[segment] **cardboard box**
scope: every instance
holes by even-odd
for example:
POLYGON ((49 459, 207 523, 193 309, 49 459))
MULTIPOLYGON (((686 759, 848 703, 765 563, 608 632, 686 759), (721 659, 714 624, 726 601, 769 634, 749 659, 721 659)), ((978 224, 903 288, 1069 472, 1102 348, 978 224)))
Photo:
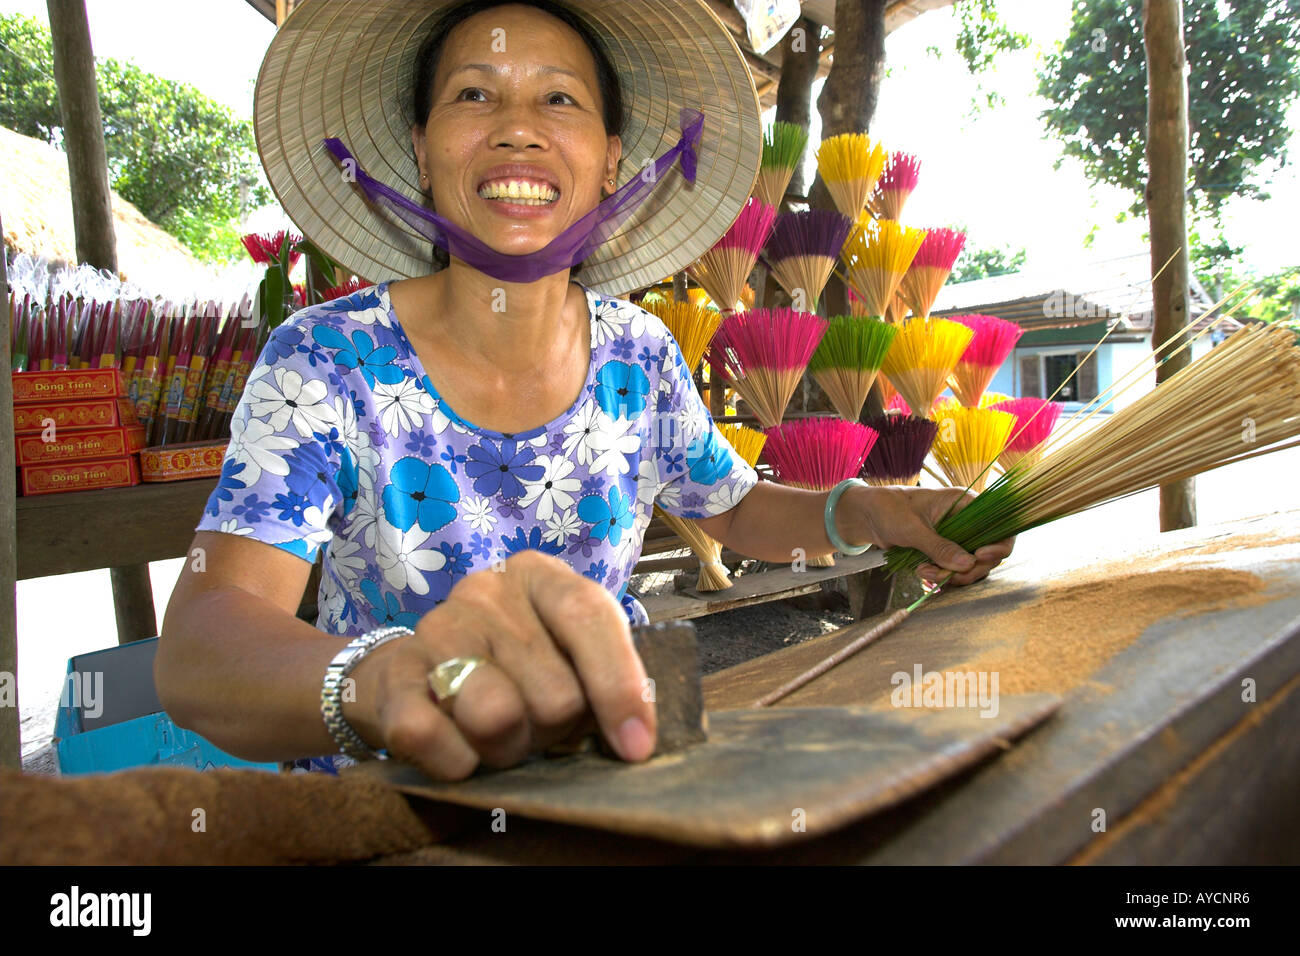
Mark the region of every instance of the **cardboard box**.
POLYGON ((140 484, 138 456, 134 454, 126 457, 88 462, 68 462, 25 466, 19 469, 22 495, 32 495, 103 488, 126 487, 140 484))
POLYGON ((117 368, 50 371, 27 371, 11 373, 15 405, 28 402, 75 401, 102 398, 127 397, 124 378, 117 368))
POLYGON ((228 754, 197 734, 177 727, 160 705, 153 679, 153 663, 157 645, 156 637, 73 657, 69 661, 55 726, 55 746, 60 772, 65 775, 107 772, 148 765, 186 766, 200 770, 227 767, 279 772, 278 763, 254 763, 228 754))
POLYGON ((141 476, 143 482, 163 482, 217 476, 221 473, 228 442, 224 440, 214 441, 208 440, 195 442, 145 448, 140 452, 141 476))
POLYGON ((14 406, 14 427, 15 435, 39 434, 45 431, 47 419, 53 421, 56 435, 64 431, 133 426, 139 423, 129 398, 105 398, 78 402, 41 402, 14 406))
POLYGON ((101 459, 122 458, 140 450, 145 446, 145 428, 139 424, 134 426, 75 430, 61 432, 56 429, 54 441, 45 442, 41 434, 17 436, 15 440, 17 464, 21 466, 65 462, 86 462, 101 459))

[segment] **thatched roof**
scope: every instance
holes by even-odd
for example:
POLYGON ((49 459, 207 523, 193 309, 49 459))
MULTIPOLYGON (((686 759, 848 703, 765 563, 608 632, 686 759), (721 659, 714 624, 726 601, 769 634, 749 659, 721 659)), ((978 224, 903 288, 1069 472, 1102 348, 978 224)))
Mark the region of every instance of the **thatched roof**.
MULTIPOLYGON (((3 238, 6 248, 43 257, 53 264, 77 262, 67 157, 62 151, 44 142, 0 127, 0 154, 3 158, 4 175, 0 175, 0 219, 3 225, 3 238)), ((162 274, 185 276, 209 271, 179 241, 147 219, 135 206, 113 193, 112 199, 119 273, 135 281, 162 274)))

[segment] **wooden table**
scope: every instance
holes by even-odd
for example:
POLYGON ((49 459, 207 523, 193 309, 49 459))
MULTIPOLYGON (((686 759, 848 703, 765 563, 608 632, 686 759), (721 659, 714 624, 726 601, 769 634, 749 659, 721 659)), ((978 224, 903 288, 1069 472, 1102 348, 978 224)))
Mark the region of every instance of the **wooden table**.
MULTIPOLYGON (((507 834, 493 832, 489 815, 466 812, 455 835, 436 847, 380 861, 387 864, 476 863, 774 862, 791 863, 1300 863, 1300 511, 1176 532, 1145 540, 1155 551, 1130 550, 1134 567, 1149 567, 1155 558, 1175 568, 1201 563, 1250 571, 1267 582, 1258 603, 1157 621, 1068 695, 1061 711, 1002 756, 884 814, 784 850, 747 853, 712 852, 511 817, 507 834), (1178 557, 1177 550, 1241 540, 1268 536, 1282 543, 1236 551, 1178 557), (1255 703, 1242 700, 1247 687, 1254 687, 1255 703), (1107 829, 1096 832, 1102 810, 1107 829)), ((1033 569, 1012 565, 1005 575, 942 595, 892 634, 851 660, 857 680, 822 678, 785 700, 790 705, 862 703, 878 694, 891 673, 917 661, 934 670, 966 659, 961 634, 1031 601, 1045 582, 1033 569)), ((709 707, 733 706, 837 648, 837 635, 830 635, 712 675, 704 681, 709 707)))
MULTIPOLYGON (((17 580, 106 568, 114 572, 114 603, 120 644, 157 635, 158 623, 148 578, 148 563, 185 556, 217 478, 144 484, 133 487, 17 497, 16 502, 17 580)), ((884 607, 889 600, 890 586, 878 571, 880 553, 839 559, 838 566, 797 571, 785 566, 739 576, 732 588, 714 592, 683 591, 644 598, 643 602, 652 621, 697 617, 752 604, 784 599, 817 591, 830 581, 844 578, 854 614, 862 615, 884 607)), ((319 562, 305 589, 298 616, 315 621, 319 562)), ((661 522, 655 519, 652 551, 656 554, 684 546, 661 522)), ((12 656, 0 654, 0 671, 17 675, 17 647, 12 656)), ((647 558, 634 571, 654 569, 663 559, 647 558)), ((693 567, 693 560, 683 559, 680 563, 693 567)))

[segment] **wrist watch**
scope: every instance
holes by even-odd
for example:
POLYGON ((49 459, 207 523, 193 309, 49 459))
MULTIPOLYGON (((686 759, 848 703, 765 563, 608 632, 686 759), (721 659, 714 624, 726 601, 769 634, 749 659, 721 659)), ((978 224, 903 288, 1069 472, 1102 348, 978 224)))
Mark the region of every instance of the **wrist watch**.
POLYGON ((411 629, 399 626, 377 628, 354 639, 332 659, 326 670, 321 693, 321 711, 326 727, 342 753, 357 759, 387 759, 384 753, 373 750, 344 718, 342 707, 342 692, 345 681, 363 657, 373 649, 389 641, 415 633, 411 629))

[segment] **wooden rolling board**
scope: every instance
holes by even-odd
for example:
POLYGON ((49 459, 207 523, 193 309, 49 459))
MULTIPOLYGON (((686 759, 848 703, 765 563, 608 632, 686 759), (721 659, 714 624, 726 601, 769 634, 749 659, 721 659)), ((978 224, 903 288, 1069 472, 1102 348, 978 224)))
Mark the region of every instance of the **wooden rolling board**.
MULTIPOLYGON (((886 638, 775 706, 783 708, 849 705, 888 709, 889 676, 919 663, 928 671, 959 668, 986 651, 989 631, 1004 631, 1073 587, 1068 578, 1101 570, 1108 576, 1096 600, 1091 593, 1043 632, 1056 635, 1082 622, 1085 635, 1106 636, 1127 629, 1133 637, 1078 671, 1057 714, 1001 757, 938 782, 912 798, 846 825, 833 833, 765 851, 704 850, 568 825, 514 818, 507 837, 493 830, 489 814, 472 810, 463 830, 424 850, 376 861, 394 865, 510 863, 742 863, 890 864, 1111 862, 1204 864, 1300 862, 1300 829, 1295 826, 1295 794, 1300 792, 1300 510, 1143 537, 1091 553, 1075 549, 1008 561, 983 583, 942 593, 886 638), (1122 616, 1107 608, 1107 592, 1134 588, 1133 575, 1156 602, 1173 594, 1180 608, 1154 617, 1142 606, 1122 616), (1258 590, 1216 606, 1243 571, 1260 579, 1258 590), (1194 601, 1169 571, 1200 568, 1194 601), (1097 809, 1106 811, 1107 832, 1094 830, 1097 809), (1247 680, 1256 703, 1242 699, 1247 680)), ((746 702, 853 638, 847 629, 708 676, 703 681, 706 706, 714 711, 746 702)), ((1009 701, 1013 671, 1008 667, 999 693, 1009 701)), ((1018 643, 1008 635, 1003 650, 1014 664, 1018 643)))
POLYGON ((923 712, 861 708, 773 708, 709 713, 709 741, 637 765, 590 753, 532 760, 511 769, 485 773, 459 783, 435 783, 411 766, 392 761, 368 762, 346 772, 374 775, 408 795, 525 817, 708 848, 775 847, 819 836, 903 801, 1004 749, 1055 711, 1061 702, 1050 694, 1001 699, 996 716, 983 717, 976 708, 923 712))

